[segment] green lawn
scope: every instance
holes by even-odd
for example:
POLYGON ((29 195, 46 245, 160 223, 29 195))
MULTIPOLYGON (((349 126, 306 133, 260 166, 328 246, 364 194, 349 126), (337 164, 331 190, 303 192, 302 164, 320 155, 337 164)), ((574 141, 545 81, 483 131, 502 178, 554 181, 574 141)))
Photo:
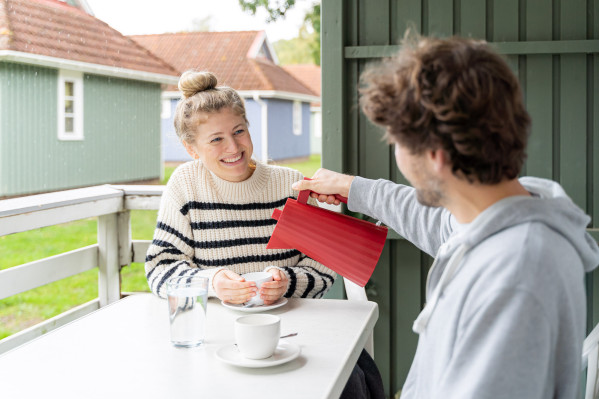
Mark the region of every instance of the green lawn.
POLYGON ((315 172, 321 167, 321 155, 311 155, 308 161, 294 163, 276 162, 274 164, 280 165, 299 170, 305 177, 312 177, 315 172))
MULTIPOLYGON (((97 297, 97 270, 92 270, 10 297, 0 301, 0 339, 54 316, 97 297)), ((0 237, 0 270, 97 243, 96 231, 97 227, 96 219, 92 218, 0 237)), ((131 212, 132 234, 133 239, 152 239, 157 211, 135 211, 131 212)), ((123 292, 149 291, 145 277, 143 264, 135 263, 121 270, 123 292)), ((320 156, 313 156, 308 161, 292 164, 276 163, 297 169, 305 176, 310 177, 320 166, 320 156)), ((174 170, 174 167, 166 167, 165 172, 165 184, 174 170)))

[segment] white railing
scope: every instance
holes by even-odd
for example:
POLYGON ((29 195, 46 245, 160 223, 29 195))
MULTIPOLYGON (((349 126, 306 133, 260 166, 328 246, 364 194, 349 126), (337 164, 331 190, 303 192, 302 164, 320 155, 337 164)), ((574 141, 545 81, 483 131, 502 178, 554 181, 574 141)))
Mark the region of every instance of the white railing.
POLYGON ((0 354, 121 298, 120 275, 121 268, 133 262, 144 263, 149 240, 131 240, 130 210, 157 210, 164 186, 124 186, 104 185, 92 187, 10 199, 0 201, 0 236, 16 233, 97 216, 97 244, 92 245, 0 271, 0 300, 95 268, 99 269, 98 286, 98 298, 8 337, 0 341, 0 354))

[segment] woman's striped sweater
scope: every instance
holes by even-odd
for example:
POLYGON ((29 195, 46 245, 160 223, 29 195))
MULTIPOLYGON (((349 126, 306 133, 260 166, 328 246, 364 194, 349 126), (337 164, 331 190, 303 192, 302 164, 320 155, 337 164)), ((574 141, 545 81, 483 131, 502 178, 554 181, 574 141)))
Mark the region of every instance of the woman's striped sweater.
POLYGON ((249 179, 242 182, 229 182, 219 178, 211 172, 198 160, 179 166, 172 175, 163 194, 153 241, 148 250, 145 267, 147 279, 152 292, 161 297, 166 297, 166 281, 169 277, 198 275, 210 277, 209 296, 215 296, 211 279, 218 270, 225 268, 240 274, 277 268, 287 275, 290 284, 284 297, 298 297, 321 298, 332 285, 336 277, 335 272, 294 249, 265 249, 276 223, 271 217, 274 208, 282 209, 287 199, 296 196, 296 192, 290 188, 293 182, 303 179, 301 173, 292 169, 257 163, 256 169, 249 179))

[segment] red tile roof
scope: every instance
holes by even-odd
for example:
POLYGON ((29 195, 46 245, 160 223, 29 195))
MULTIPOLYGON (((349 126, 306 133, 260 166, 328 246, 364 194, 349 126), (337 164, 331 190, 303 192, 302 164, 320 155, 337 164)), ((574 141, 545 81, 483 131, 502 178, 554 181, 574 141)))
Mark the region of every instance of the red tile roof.
MULTIPOLYGON (((130 37, 181 71, 192 69, 207 70, 213 72, 217 77, 220 84, 227 85, 237 90, 279 91, 310 95, 315 95, 311 90, 269 59, 255 55, 256 50, 265 39, 264 31, 241 31, 237 32, 186 32, 151 35, 139 35, 130 37)), ((177 91, 176 87, 172 86, 166 90, 177 91)))
MULTIPOLYGON (((315 65, 311 64, 294 64, 282 66, 284 69, 302 83, 313 91, 317 96, 321 97, 321 70, 320 66, 315 65)), ((318 107, 321 105, 320 102, 313 102, 311 105, 314 107, 318 107)))
POLYGON ((301 82, 319 96, 321 95, 321 70, 320 66, 315 65, 311 64, 292 64, 283 66, 285 70, 301 82))
POLYGON ((152 54, 147 50, 101 21, 79 9, 57 0, 0 0, 0 50, 7 50, 114 67, 159 74, 176 76, 180 73, 163 60, 152 54))

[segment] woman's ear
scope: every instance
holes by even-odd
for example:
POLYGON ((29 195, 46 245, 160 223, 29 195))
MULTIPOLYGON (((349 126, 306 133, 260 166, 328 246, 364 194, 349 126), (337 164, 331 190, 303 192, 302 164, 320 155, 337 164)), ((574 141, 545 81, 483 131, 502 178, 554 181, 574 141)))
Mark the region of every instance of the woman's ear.
POLYGON ((190 144, 183 140, 182 142, 188 154, 194 159, 198 159, 199 157, 199 156, 195 151, 190 144))

